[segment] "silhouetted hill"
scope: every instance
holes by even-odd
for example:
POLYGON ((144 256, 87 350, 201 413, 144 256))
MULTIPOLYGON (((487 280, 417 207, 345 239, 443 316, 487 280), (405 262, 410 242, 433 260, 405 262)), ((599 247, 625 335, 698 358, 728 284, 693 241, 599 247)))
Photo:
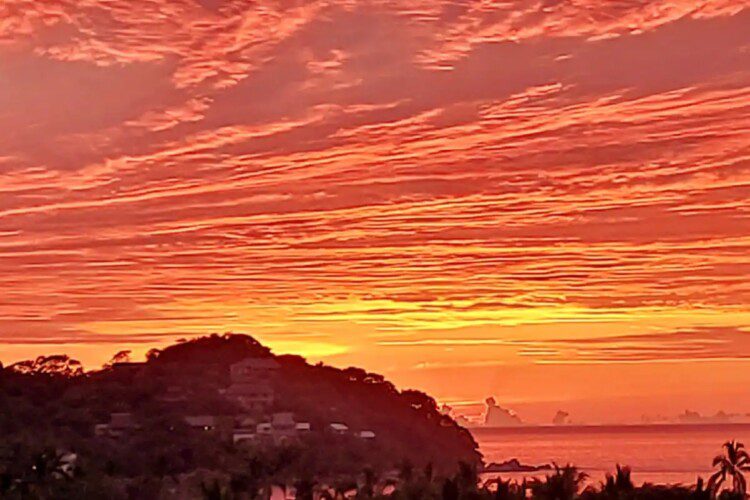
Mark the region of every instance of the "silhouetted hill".
POLYGON ((360 472, 367 467, 384 472, 408 462, 419 468, 432 463, 436 470, 453 470, 459 461, 479 465, 481 458, 471 434, 441 412, 433 399, 419 391, 400 391, 380 375, 357 368, 338 369, 320 364, 313 366, 297 355, 276 356, 249 335, 211 335, 150 352, 146 363, 118 362, 98 371, 83 372, 77 362, 65 356, 42 357, 4 368, 0 380, 0 457, 11 456, 20 463, 19 450, 28 450, 29 457, 44 450, 62 450, 75 453, 91 474, 128 485, 157 480, 167 475, 179 477, 207 470, 230 475, 254 466, 266 476, 292 482, 302 476, 329 477, 360 472), (266 381, 239 383, 229 375, 232 364, 245 361, 273 368, 273 376, 266 381), (254 392, 269 391, 274 397, 264 405, 248 409, 233 395, 238 389, 254 392), (250 433, 250 442, 235 442, 239 433, 250 433), (285 420, 303 430, 283 429, 285 420))
POLYGON ((249 335, 232 334, 212 335, 178 343, 167 347, 161 350, 153 350, 150 354, 151 361, 159 365, 170 363, 199 364, 216 364, 228 366, 248 357, 269 357, 273 356, 270 349, 266 347, 249 335))

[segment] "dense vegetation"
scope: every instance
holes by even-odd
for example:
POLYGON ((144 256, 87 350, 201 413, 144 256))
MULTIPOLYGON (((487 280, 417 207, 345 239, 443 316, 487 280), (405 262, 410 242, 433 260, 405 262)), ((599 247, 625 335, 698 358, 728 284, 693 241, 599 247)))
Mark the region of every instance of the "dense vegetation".
MULTIPOLYGON (((294 484, 314 477, 332 484, 357 475, 366 468, 381 475, 406 461, 420 468, 432 463, 436 471, 452 471, 460 460, 476 468, 482 461, 475 442, 469 433, 439 411, 435 400, 418 391, 400 391, 379 375, 356 368, 341 369, 309 364, 299 356, 276 356, 252 338, 244 335, 213 335, 150 352, 146 364, 130 371, 113 364, 95 372, 84 372, 78 362, 65 356, 42 357, 5 367, 0 376, 0 496, 46 498, 187 498, 209 484, 230 485, 234 491, 256 492, 271 484, 294 484), (230 364, 249 357, 274 357, 280 367, 274 385, 276 398, 266 413, 287 411, 319 430, 284 444, 262 443, 244 448, 187 427, 185 415, 241 415, 244 411, 220 393, 228 382, 230 364), (94 425, 108 421, 112 413, 129 412, 138 424, 138 431, 116 440, 94 436, 94 425), (378 438, 369 441, 322 432, 330 422, 343 422, 352 429, 371 429, 378 438), (169 388, 183 395, 177 404, 162 397, 169 388), (63 456, 74 452, 76 456, 75 467, 65 466, 63 456)), ((119 353, 114 361, 126 361, 126 353, 119 353)))
POLYGON ((171 476, 143 478, 123 489, 97 475, 93 476, 78 471, 69 476, 61 472, 57 456, 41 454, 31 459, 27 464, 23 487, 13 486, 10 473, 4 473, 0 498, 127 498, 143 499, 154 498, 194 498, 208 500, 266 500, 274 493, 300 500, 342 500, 348 498, 359 500, 675 500, 744 500, 748 498, 742 468, 734 469, 734 473, 727 475, 723 464, 707 484, 699 477, 695 485, 663 485, 646 483, 636 487, 627 468, 618 466, 614 475, 609 474, 597 484, 573 466, 557 467, 544 477, 521 482, 505 481, 501 478, 482 479, 475 466, 462 462, 453 475, 439 475, 429 464, 420 470, 405 461, 394 475, 382 475, 367 467, 362 473, 323 480, 302 472, 292 482, 275 474, 292 455, 281 453, 273 455, 255 455, 243 469, 220 473, 204 470, 196 471, 180 484, 171 476), (725 485, 723 479, 728 479, 730 483, 725 485))

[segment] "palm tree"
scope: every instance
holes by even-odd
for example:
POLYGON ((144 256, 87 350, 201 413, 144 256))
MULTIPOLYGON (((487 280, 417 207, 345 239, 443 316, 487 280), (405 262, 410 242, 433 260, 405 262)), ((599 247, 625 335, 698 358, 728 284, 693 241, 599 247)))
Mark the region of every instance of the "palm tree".
POLYGON ((569 465, 561 467, 554 463, 555 469, 555 473, 546 476, 544 480, 535 480, 531 485, 531 489, 533 498, 541 500, 572 500, 577 496, 582 485, 588 476, 584 473, 579 471, 575 466, 569 465))
POLYGON ((333 486, 334 496, 337 499, 344 499, 348 497, 352 492, 358 492, 358 484, 356 480, 350 478, 342 477, 333 482, 333 486))
POLYGON ((460 496, 459 488, 456 480, 448 478, 444 482, 442 487, 441 498, 443 500, 458 500, 460 496))
POLYGON ((604 483, 602 485, 601 492, 610 497, 615 498, 619 498, 621 494, 626 494, 634 490, 634 485, 631 478, 631 470, 628 466, 623 467, 618 464, 616 466, 616 472, 614 476, 611 474, 607 473, 604 483))
POLYGON ((476 466, 464 461, 460 461, 458 473, 456 474, 455 481, 463 497, 477 491, 479 480, 478 472, 476 466))
POLYGON ((711 500, 713 495, 710 487, 705 487, 704 481, 702 477, 698 477, 695 487, 693 489, 691 496, 692 500, 711 500))
POLYGON ((503 481, 501 478, 498 478, 487 481, 483 487, 483 490, 488 492, 491 491, 491 486, 495 485, 493 499, 495 500, 521 500, 526 498, 526 485, 525 481, 519 484, 510 480, 503 481))
POLYGON ((314 496, 315 489, 316 483, 314 480, 308 478, 304 478, 295 482, 294 486, 295 488, 295 500, 313 500, 314 496))
POLYGON ((413 478, 414 472, 414 467, 410 460, 404 460, 399 467, 398 476, 401 482, 406 483, 410 483, 413 478))
POLYGON ((713 466, 719 469, 709 478, 708 487, 716 494, 727 479, 731 479, 732 483, 732 491, 743 497, 747 494, 747 483, 743 473, 750 471, 750 456, 742 443, 733 440, 723 444, 723 453, 715 457, 713 461, 713 466))
POLYGON ((364 469, 363 475, 364 477, 363 484, 358 489, 356 497, 358 499, 371 499, 375 497, 375 492, 376 486, 378 482, 378 478, 376 474, 372 468, 368 467, 364 469))

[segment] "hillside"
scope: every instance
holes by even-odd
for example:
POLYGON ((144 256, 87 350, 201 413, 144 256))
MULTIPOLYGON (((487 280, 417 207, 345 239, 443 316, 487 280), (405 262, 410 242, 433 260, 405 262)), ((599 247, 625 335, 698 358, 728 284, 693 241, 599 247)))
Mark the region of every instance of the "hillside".
POLYGON ((322 365, 311 365, 299 356, 278 356, 247 335, 211 335, 150 352, 146 363, 129 363, 125 354, 105 369, 84 373, 79 363, 64 356, 47 357, 6 367, 0 379, 0 473, 19 478, 25 463, 50 455, 75 454, 75 473, 98 479, 104 489, 163 492, 165 476, 179 489, 190 476, 210 474, 251 483, 264 478, 291 483, 311 476, 331 479, 360 473, 367 468, 382 474, 409 463, 418 468, 431 464, 437 470, 453 470, 459 461, 477 465, 482 459, 470 434, 441 412, 432 398, 417 391, 400 391, 381 376, 356 368, 339 369, 322 365))

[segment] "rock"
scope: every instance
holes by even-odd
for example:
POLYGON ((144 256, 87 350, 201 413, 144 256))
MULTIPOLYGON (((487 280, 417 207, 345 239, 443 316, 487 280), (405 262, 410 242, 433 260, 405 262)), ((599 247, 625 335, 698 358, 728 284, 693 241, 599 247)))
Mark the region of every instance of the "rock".
POLYGON ((552 466, 549 464, 545 464, 536 466, 532 465, 521 464, 518 459, 513 458, 507 461, 498 463, 494 462, 487 464, 482 472, 489 473, 512 472, 533 472, 551 470, 552 466))

